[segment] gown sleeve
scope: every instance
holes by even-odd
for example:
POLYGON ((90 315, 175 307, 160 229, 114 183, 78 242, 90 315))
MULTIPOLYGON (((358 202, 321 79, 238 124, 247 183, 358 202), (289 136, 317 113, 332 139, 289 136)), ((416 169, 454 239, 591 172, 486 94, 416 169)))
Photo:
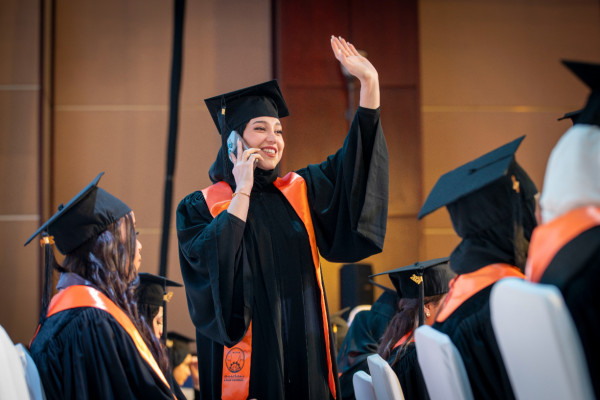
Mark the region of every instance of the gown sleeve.
POLYGON ((308 198, 311 209, 316 238, 320 253, 325 259, 334 262, 355 262, 382 251, 386 229, 388 202, 389 166, 387 146, 379 118, 379 109, 368 109, 359 107, 343 145, 343 147, 320 164, 311 165, 296 172, 307 181, 308 198))
POLYGON ((201 191, 197 191, 184 198, 177 207, 177 230, 181 271, 184 282, 190 315, 199 333, 218 343, 230 347, 242 338, 250 320, 250 309, 245 305, 250 303, 252 285, 243 283, 251 280, 250 270, 244 249, 243 236, 245 223, 235 216, 225 211, 213 219, 201 191))

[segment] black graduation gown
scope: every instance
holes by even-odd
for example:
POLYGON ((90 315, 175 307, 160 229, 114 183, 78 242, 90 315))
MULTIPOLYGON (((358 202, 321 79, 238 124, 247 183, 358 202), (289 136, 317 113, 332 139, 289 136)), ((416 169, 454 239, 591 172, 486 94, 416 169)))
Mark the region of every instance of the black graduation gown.
POLYGON ((489 299, 493 284, 476 293, 459 306, 445 321, 434 323, 433 328, 445 333, 449 336, 461 355, 468 375, 475 399, 515 399, 507 372, 503 362, 492 326, 489 299))
POLYGON ((405 399, 429 399, 429 397, 424 379, 418 361, 415 343, 409 343, 397 360, 395 360, 402 346, 396 347, 391 353, 388 362, 398 377, 405 399))
POLYGON ((542 275, 539 283, 552 284, 559 288, 576 325, 587 361, 591 379, 594 389, 596 398, 600 398, 600 348, 597 343, 600 332, 600 292, 597 287, 600 280, 600 226, 596 226, 578 235, 559 250, 542 275))
MULTIPOLYGON (((251 318, 252 322, 252 354, 249 396, 261 399, 299 398, 320 400, 330 398, 320 296, 306 228, 284 196, 272 183, 275 178, 260 181, 261 170, 257 170, 246 223, 224 210, 213 220, 201 191, 190 194, 182 200, 177 209, 177 225, 181 268, 191 317, 197 329, 197 342, 201 394, 203 399, 220 398, 223 362, 223 345, 230 347, 242 338, 251 318)), ((388 163, 387 148, 379 120, 379 111, 359 108, 342 148, 321 164, 311 165, 296 172, 305 180, 317 246, 322 257, 335 262, 356 262, 382 250, 386 226, 388 190, 388 163)), ((337 379, 333 339, 330 333, 331 357, 336 385, 337 379)))
POLYGON ((360 370, 368 372, 367 357, 378 352, 379 342, 396 311, 397 307, 398 298, 395 292, 384 292, 368 311, 362 311, 356 314, 342 344, 337 358, 339 371, 341 374, 339 378, 342 397, 344 399, 354 399, 353 375, 360 370))
POLYGON ((140 355, 132 339, 116 320, 107 312, 94 308, 81 307, 63 311, 51 316, 44 321, 32 344, 30 351, 40 375, 47 399, 173 399, 171 392, 140 355))

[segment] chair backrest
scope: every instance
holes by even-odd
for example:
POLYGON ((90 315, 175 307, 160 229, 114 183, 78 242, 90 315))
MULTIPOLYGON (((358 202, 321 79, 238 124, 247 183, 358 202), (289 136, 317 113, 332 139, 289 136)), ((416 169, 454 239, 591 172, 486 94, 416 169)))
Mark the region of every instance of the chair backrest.
POLYGON ((357 371, 353 376, 353 384, 354 392, 356 400, 376 400, 376 399, 371 376, 364 371, 357 371))
POLYGON ((559 290, 553 285, 537 284, 514 278, 506 278, 497 282, 492 289, 490 300, 492 323, 500 351, 516 396, 520 399, 542 398, 549 399, 594 399, 593 391, 585 357, 576 328, 559 290))
POLYGON ((28 350, 19 342, 15 347, 23 368, 30 397, 33 400, 45 400, 46 398, 41 381, 38 370, 28 350))
POLYGON ((358 305, 351 310, 348 317, 348 327, 351 325, 353 320, 356 315, 357 314, 362 311, 368 311, 372 308, 370 304, 365 304, 363 305, 358 305))
POLYGON ((469 400, 473 399, 473 395, 466 370, 460 354, 448 336, 445 334, 436 330, 429 326, 424 325, 415 330, 415 342, 418 360, 427 388, 429 396, 433 400, 451 399, 458 400, 464 399, 469 400))
POLYGON ((403 392, 397 376, 390 366, 382 357, 377 354, 373 354, 367 358, 373 386, 377 400, 404 400, 403 392))
POLYGON ((25 373, 20 360, 18 354, 12 341, 2 326, 0 326, 0 399, 29 399, 29 393, 25 377, 25 373))

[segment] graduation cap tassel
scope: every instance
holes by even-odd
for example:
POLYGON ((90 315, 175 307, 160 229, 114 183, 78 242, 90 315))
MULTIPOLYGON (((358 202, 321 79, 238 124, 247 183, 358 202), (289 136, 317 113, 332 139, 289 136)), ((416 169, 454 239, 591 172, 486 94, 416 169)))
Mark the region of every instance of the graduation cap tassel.
POLYGON ((515 175, 511 175, 512 187, 513 191, 511 196, 511 200, 513 212, 513 247, 515 264, 523 273, 524 271, 526 262, 528 243, 524 236, 523 221, 523 215, 522 211, 520 182, 518 180, 515 175))
MULTIPOLYGON (((424 308, 424 280, 421 280, 421 282, 419 285, 419 326, 421 326, 425 323, 424 308)), ((421 277, 423 276, 421 271, 421 277)))
POLYGON ((41 241, 44 248, 44 277, 42 297, 42 302, 39 321, 40 325, 44 321, 46 317, 51 295, 53 282, 52 279, 53 274, 52 273, 53 269, 54 257, 52 250, 52 238, 45 232, 43 232, 41 241))

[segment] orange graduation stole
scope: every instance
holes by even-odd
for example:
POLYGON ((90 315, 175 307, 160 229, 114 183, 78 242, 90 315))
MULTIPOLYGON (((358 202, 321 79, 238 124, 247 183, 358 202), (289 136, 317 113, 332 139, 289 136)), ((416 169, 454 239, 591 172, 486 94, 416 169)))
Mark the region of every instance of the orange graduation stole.
POLYGON ((101 309, 112 315, 130 337, 135 345, 140 355, 146 362, 165 385, 170 388, 166 379, 158 365, 139 332, 129 317, 112 301, 102 293, 93 287, 82 285, 73 285, 62 290, 52 298, 48 310, 47 318, 62 311, 75 308, 85 307, 101 309))
POLYGON ((600 225, 600 207, 594 206, 587 206, 575 209, 553 220, 546 224, 538 226, 533 232, 528 253, 528 258, 525 270, 527 279, 533 282, 539 282, 546 269, 559 251, 568 243, 580 234, 596 226, 600 225))
POLYGON ((524 276, 517 267, 509 264, 499 263, 489 265, 467 274, 461 274, 452 279, 449 284, 450 289, 436 318, 436 322, 444 322, 458 307, 475 294, 499 280, 506 277, 511 277, 524 278, 524 276))
MULTIPOLYGON (((329 326, 321 276, 321 269, 312 220, 308 203, 306 183, 303 178, 291 171, 285 177, 276 179, 274 184, 286 198, 304 224, 308 233, 317 282, 320 292, 321 306, 328 367, 328 383, 331 392, 336 399, 336 390, 331 357, 330 346, 329 326)), ((236 399, 247 398, 249 391, 250 363, 252 346, 251 337, 252 333, 251 323, 244 338, 232 348, 224 347, 223 364, 222 399, 236 399)), ((219 182, 201 191, 213 218, 228 207, 233 194, 230 186, 224 182, 219 182)))

